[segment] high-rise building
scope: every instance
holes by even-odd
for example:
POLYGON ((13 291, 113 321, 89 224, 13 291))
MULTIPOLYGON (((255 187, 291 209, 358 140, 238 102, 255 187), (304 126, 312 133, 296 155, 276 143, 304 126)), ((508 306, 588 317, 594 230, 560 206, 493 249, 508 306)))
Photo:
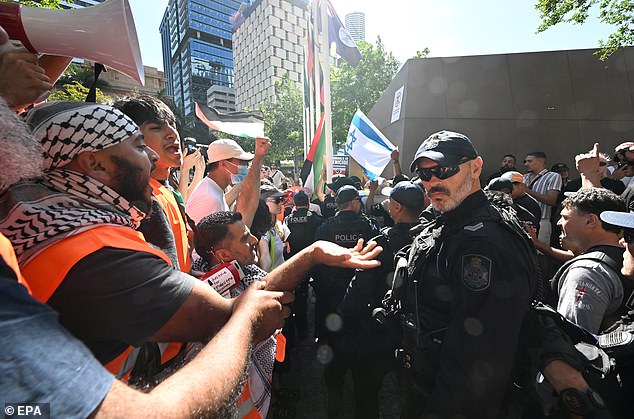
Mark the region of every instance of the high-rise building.
POLYGON ((345 19, 345 26, 354 41, 357 42, 365 39, 365 13, 356 11, 346 14, 345 19))
POLYGON ((81 8, 95 5, 101 3, 102 3, 106 0, 81 0, 67 1, 61 0, 60 2, 60 6, 65 9, 76 8, 81 8))
POLYGON ((167 82, 167 94, 172 96, 176 105, 183 110, 188 122, 195 123, 195 102, 207 103, 207 91, 212 86, 233 87, 234 76, 233 69, 232 33, 230 17, 237 12, 241 2, 234 0, 170 0, 159 28, 162 37, 164 72, 167 82))
POLYGON ((301 85, 303 66, 303 48, 306 43, 307 20, 308 16, 307 0, 254 0, 244 12, 244 21, 235 31, 233 36, 236 106, 237 110, 256 109, 266 99, 272 99, 275 94, 274 83, 287 72, 291 80, 301 85))

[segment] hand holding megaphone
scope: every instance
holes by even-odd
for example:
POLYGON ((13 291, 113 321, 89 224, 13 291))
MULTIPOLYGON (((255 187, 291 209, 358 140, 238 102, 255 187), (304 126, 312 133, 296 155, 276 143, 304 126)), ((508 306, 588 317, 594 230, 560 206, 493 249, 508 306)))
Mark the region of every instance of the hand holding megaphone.
POLYGON ((7 34, 4 29, 0 26, 0 94, 12 109, 18 109, 36 102, 44 100, 50 93, 53 86, 44 69, 38 63, 38 59, 37 55, 30 53, 23 46, 21 48, 10 41, 7 34))

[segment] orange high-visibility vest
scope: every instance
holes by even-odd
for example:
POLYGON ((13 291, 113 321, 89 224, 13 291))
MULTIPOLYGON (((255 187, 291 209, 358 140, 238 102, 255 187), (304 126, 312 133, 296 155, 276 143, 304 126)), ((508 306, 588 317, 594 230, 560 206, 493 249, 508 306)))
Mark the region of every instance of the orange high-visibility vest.
POLYGON ((0 233, 0 255, 11 269, 13 270, 20 284, 27 288, 30 294, 31 292, 29 287, 21 273, 14 250, 11 243, 4 235, 0 233))
MULTIPOLYGON (((165 253, 152 247, 144 240, 144 236, 131 228, 123 226, 104 225, 92 228, 54 243, 45 249, 26 264, 22 270, 22 272, 32 291, 32 295, 40 301, 46 303, 61 284, 72 267, 85 257, 105 247, 124 249, 149 253, 159 257, 171 266, 171 262, 165 253)), ((134 347, 130 346, 121 354, 104 366, 115 375, 121 376, 130 371, 120 372, 121 367, 134 347)), ((163 361, 174 355, 174 347, 169 351, 165 351, 163 361)))
POLYGON ((187 229, 177 202, 171 191, 155 179, 151 178, 150 185, 152 188, 152 192, 165 212, 170 223, 175 240, 177 255, 181 271, 187 273, 191 270, 191 258, 188 247, 187 229))

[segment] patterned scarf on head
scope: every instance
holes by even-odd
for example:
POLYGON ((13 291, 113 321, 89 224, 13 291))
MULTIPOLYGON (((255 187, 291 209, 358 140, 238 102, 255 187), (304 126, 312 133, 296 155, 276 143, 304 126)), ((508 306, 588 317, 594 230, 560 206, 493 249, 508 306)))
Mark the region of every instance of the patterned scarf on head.
POLYGON ((49 170, 64 166, 72 161, 74 157, 83 152, 92 152, 101 150, 120 143, 139 132, 138 126, 127 116, 120 111, 107 105, 91 103, 55 101, 45 103, 34 108, 27 113, 25 121, 32 130, 35 137, 42 145, 44 152, 44 170, 49 170))
POLYGON ((110 106, 91 103, 67 102, 49 102, 31 109, 26 116, 26 122, 32 130, 35 138, 42 144, 45 175, 37 181, 23 181, 16 184, 0 196, 0 231, 11 240, 20 264, 24 264, 47 247, 62 239, 101 225, 117 225, 136 228, 146 214, 134 206, 113 189, 86 175, 62 168, 82 152, 95 152, 118 144, 138 134, 139 128, 130 118, 110 106))

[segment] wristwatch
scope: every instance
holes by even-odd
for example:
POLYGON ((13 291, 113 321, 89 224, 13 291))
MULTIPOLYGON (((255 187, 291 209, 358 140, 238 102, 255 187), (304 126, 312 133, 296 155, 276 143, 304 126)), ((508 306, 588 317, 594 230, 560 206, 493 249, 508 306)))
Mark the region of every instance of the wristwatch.
POLYGON ((585 416, 597 409, 605 409, 606 405, 601 396, 591 388, 589 388, 584 392, 575 388, 567 388, 559 392, 559 398, 562 405, 569 413, 579 416, 585 416))

